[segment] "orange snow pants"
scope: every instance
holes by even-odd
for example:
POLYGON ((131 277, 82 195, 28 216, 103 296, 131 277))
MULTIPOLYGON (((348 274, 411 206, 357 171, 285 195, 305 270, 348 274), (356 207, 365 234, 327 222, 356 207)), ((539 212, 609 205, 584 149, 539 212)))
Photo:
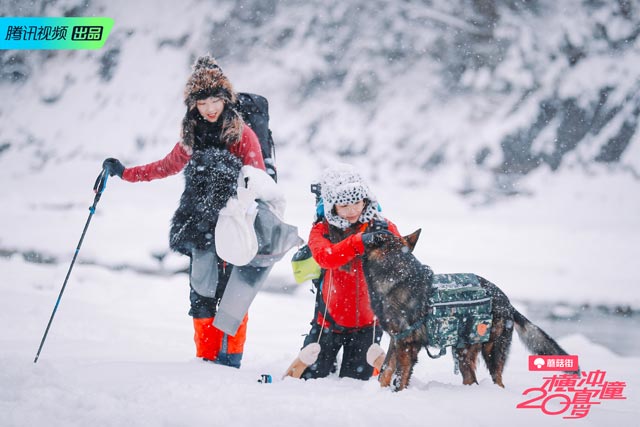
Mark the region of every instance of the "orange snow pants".
POLYGON ((224 365, 239 368, 241 363, 246 336, 248 313, 244 318, 236 334, 233 337, 213 326, 214 318, 193 318, 194 330, 194 339, 196 347, 196 356, 204 359, 210 361, 224 365))

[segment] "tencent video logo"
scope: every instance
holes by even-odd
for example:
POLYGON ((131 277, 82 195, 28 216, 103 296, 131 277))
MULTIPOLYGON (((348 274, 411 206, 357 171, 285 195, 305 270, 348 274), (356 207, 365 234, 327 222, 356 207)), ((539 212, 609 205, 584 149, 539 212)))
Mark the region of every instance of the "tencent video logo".
POLYGON ((98 17, 0 17, 0 50, 37 50, 41 49, 56 50, 100 49, 106 41, 114 22, 112 18, 98 17))

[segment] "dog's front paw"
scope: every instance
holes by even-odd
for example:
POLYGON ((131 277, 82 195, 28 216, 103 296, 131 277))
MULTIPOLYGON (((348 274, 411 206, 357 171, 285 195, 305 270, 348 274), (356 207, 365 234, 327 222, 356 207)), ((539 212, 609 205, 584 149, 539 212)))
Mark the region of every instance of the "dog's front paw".
POLYGON ((393 391, 396 392, 403 390, 404 388, 402 385, 402 383, 400 377, 397 375, 393 375, 391 382, 391 386, 393 391))
POLYGON ((392 379, 393 375, 393 371, 388 369, 385 365, 383 365, 381 371, 381 372, 378 377, 378 380, 381 387, 389 387, 391 384, 392 379))

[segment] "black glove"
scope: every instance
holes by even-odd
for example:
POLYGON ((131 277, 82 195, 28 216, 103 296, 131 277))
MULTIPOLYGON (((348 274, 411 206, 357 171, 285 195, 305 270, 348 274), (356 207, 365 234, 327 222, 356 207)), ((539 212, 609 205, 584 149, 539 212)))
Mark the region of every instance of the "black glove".
POLYGON ((374 231, 363 233, 362 238, 363 245, 368 248, 373 248, 378 246, 382 244, 385 240, 385 236, 392 235, 394 234, 385 229, 385 230, 374 231))
POLYGON ((369 226, 366 231, 373 231, 388 230, 388 223, 386 220, 380 219, 375 219, 369 226))
POLYGON ((117 159, 113 158, 106 158, 103 163, 103 168, 106 169, 110 176, 118 175, 122 179, 122 175, 126 167, 117 159))

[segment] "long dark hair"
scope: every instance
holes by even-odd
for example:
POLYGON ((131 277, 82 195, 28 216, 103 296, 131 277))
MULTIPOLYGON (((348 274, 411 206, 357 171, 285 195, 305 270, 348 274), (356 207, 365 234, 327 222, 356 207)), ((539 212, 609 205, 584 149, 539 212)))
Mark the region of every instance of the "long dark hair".
MULTIPOLYGON (((244 123, 243 119, 237 111, 234 105, 225 101, 225 106, 220 118, 217 120, 222 120, 222 131, 220 139, 225 148, 228 149, 234 144, 241 140, 243 131, 244 123)), ((190 147, 194 147, 195 137, 195 130, 198 118, 200 114, 195 105, 190 109, 188 108, 182 122, 182 140, 184 144, 190 147)))

